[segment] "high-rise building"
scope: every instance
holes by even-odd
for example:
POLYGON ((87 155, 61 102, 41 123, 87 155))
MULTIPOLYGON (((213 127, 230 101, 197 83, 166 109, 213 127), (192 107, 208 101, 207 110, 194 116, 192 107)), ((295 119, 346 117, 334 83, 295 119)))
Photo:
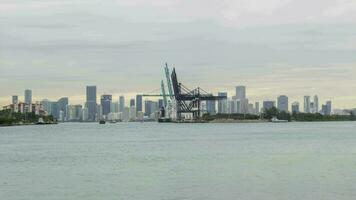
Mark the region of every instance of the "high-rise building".
POLYGON ((89 115, 87 106, 86 108, 85 106, 82 110, 82 116, 81 114, 82 118, 82 121, 86 122, 87 120, 88 122, 89 115))
POLYGON ((138 112, 142 112, 143 111, 142 108, 142 95, 136 95, 136 111, 138 112))
POLYGON ((131 99, 130 100, 130 107, 134 107, 135 105, 135 99, 133 98, 131 99))
POLYGON ((43 99, 40 103, 43 107, 43 110, 47 112, 48 115, 52 115, 52 102, 47 99, 43 99))
POLYGON ((326 115, 331 115, 332 109, 332 102, 331 101, 327 101, 326 104, 326 115))
POLYGON ((241 100, 246 99, 246 87, 244 86, 236 86, 236 99, 241 100))
POLYGON ((207 113, 211 114, 213 114, 211 115, 216 114, 216 101, 212 100, 213 101, 206 101, 206 107, 207 113))
POLYGON ((288 108, 289 107, 288 98, 286 95, 282 95, 278 97, 277 105, 278 103, 277 108, 281 111, 287 112, 289 111, 288 108))
MULTIPOLYGON (((227 111, 227 99, 222 99, 223 100, 218 100, 218 113, 227 113, 228 109, 227 111)), ((219 91, 218 96, 222 97, 226 97, 227 98, 227 92, 220 92, 219 91)))
POLYGON ((111 110, 110 110, 112 99, 112 95, 109 95, 105 94, 107 95, 102 95, 101 98, 102 114, 106 116, 107 115, 109 114, 111 110))
POLYGON ((240 101, 240 111, 239 113, 243 114, 247 114, 248 112, 249 100, 245 98, 246 99, 242 99, 238 100, 240 101))
POLYGON ((157 110, 158 112, 158 103, 150 100, 146 100, 145 103, 145 116, 151 116, 151 114, 156 112, 157 110))
POLYGON ((87 86, 86 89, 86 106, 84 107, 88 108, 88 121, 94 121, 96 120, 97 112, 97 90, 96 86, 87 86))
POLYGON ((255 102, 255 114, 259 114, 260 112, 260 107, 259 102, 255 102))
POLYGON ((19 103, 18 98, 18 96, 17 95, 13 95, 12 98, 12 104, 18 104, 19 103))
POLYGON ((313 107, 314 113, 319 113, 320 109, 319 111, 319 99, 317 95, 315 95, 314 98, 314 109, 313 107))
POLYGON ((304 112, 306 113, 310 113, 310 96, 304 96, 304 112))
POLYGON ((30 89, 26 89, 24 93, 25 99, 25 103, 27 104, 31 104, 32 102, 32 91, 30 89))
POLYGON ((274 107, 275 107, 275 101, 263 101, 263 109, 266 110, 270 109, 274 107))
POLYGON ((125 97, 124 96, 120 96, 119 99, 119 112, 124 112, 125 106, 125 97))
POLYGON ((62 114, 60 118, 63 120, 65 120, 67 116, 67 109, 66 109, 69 102, 69 101, 68 97, 64 97, 60 98, 57 102, 58 108, 59 113, 63 113, 62 114))
POLYGON ((291 109, 292 113, 299 113, 300 112, 299 103, 300 102, 293 102, 292 105, 291 109))

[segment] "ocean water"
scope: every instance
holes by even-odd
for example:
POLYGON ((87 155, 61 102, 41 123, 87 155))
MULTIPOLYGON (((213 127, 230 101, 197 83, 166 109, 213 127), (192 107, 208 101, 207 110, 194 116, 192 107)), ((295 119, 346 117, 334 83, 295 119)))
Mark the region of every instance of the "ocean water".
POLYGON ((179 200, 183 199, 202 200, 240 199, 263 200, 318 200, 348 200, 356 198, 356 123, 348 122, 332 122, 334 123, 240 124, 169 124, 147 123, 124 123, 100 125, 95 123, 70 123, 48 126, 25 126, 0 128, 0 200, 47 200, 51 199, 86 200, 110 199, 137 200, 179 200))

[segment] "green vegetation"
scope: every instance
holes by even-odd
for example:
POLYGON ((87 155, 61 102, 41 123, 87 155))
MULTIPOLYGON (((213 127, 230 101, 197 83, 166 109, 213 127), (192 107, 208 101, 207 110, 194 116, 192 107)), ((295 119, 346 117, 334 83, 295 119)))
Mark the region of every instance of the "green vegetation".
POLYGON ((202 120, 208 121, 219 120, 229 119, 230 120, 260 120, 258 119, 266 120, 270 120, 274 117, 276 117, 280 120, 284 120, 302 122, 311 122, 334 121, 356 121, 356 117, 354 112, 352 115, 323 115, 319 113, 295 113, 291 114, 283 111, 279 111, 276 107, 273 107, 273 108, 265 110, 261 115, 261 116, 249 114, 218 114, 214 115, 206 114, 203 115, 202 120))
POLYGON ((34 112, 30 113, 23 114, 21 113, 14 113, 9 110, 0 110, 0 125, 9 125, 26 124, 30 124, 37 123, 40 117, 47 123, 51 123, 55 122, 53 117, 51 116, 40 116, 35 114, 34 112))
POLYGON ((356 121, 356 119, 355 115, 323 115, 319 113, 294 113, 292 114, 284 112, 285 111, 280 112, 277 108, 273 107, 273 108, 266 110, 265 111, 262 115, 263 119, 271 119, 272 117, 276 117, 281 120, 282 120, 305 122, 327 121, 356 121))
POLYGON ((202 120, 210 121, 218 119, 225 119, 242 120, 257 120, 261 118, 257 115, 247 114, 221 114, 211 115, 208 113, 203 115, 202 120))

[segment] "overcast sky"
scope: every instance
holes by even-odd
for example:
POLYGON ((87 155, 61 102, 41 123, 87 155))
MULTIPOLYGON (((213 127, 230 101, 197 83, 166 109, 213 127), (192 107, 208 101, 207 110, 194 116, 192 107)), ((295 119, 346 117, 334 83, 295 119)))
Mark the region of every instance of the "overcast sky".
POLYGON ((120 93, 130 96, 136 93, 145 93, 160 88, 160 81, 163 77, 163 66, 165 62, 176 68, 179 80, 189 87, 199 86, 212 92, 228 91, 231 95, 236 85, 246 85, 249 98, 253 101, 261 101, 265 99, 274 99, 281 94, 288 95, 292 101, 302 101, 303 96, 318 94, 322 101, 332 99, 336 107, 356 107, 356 0, 184 0, 0 0, 0 105, 9 104, 11 95, 18 94, 23 99, 23 90, 29 88, 33 90, 34 100, 48 99, 55 100, 62 96, 68 96, 71 103, 83 103, 86 85, 97 85, 99 94, 107 93, 115 95, 114 101, 120 93))

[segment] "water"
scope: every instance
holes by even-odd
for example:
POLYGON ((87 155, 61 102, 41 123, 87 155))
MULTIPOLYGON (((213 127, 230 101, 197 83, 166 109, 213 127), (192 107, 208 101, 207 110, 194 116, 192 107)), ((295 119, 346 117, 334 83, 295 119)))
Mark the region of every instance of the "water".
POLYGON ((178 200, 182 199, 205 200, 235 199, 270 200, 301 199, 346 200, 353 199, 356 195, 356 123, 346 122, 330 123, 246 124, 159 124, 155 123, 87 124, 71 123, 52 126, 29 126, 0 128, 0 200, 26 199, 31 200, 65 199, 82 200, 100 199, 151 200, 178 200))

